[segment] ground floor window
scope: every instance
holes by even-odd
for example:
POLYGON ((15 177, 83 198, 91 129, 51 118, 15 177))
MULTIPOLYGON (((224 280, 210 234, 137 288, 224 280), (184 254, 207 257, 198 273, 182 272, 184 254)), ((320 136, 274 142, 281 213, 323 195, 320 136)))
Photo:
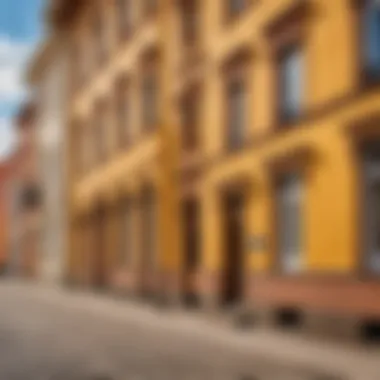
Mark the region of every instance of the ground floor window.
POLYGON ((364 217, 365 221, 363 226, 365 239, 365 265, 370 271, 380 274, 380 143, 366 148, 364 155, 363 165, 364 199, 364 217))
POLYGON ((129 199, 123 202, 121 210, 121 235, 120 233, 121 240, 120 259, 121 265, 125 266, 130 263, 132 248, 132 238, 133 234, 132 227, 132 211, 133 213, 131 202, 129 199))
POLYGON ((304 225, 302 216, 303 210, 304 187, 301 179, 295 175, 290 175, 281 179, 278 184, 277 193, 277 198, 278 210, 277 214, 278 232, 278 249, 279 263, 283 271, 292 273, 302 269, 303 249, 303 239, 302 230, 304 225))
POLYGON ((142 234, 141 236, 142 240, 141 249, 142 247, 143 264, 146 270, 151 269, 154 264, 155 260, 156 242, 156 216, 157 218, 156 211, 155 194, 152 188, 147 188, 143 190, 141 202, 142 222, 142 234))

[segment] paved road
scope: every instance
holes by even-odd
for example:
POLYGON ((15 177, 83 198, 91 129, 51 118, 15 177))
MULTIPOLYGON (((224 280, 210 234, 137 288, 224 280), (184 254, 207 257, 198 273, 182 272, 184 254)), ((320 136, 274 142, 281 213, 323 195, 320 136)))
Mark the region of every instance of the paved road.
MULTIPOLYGON (((206 325, 198 324, 190 317, 178 317, 162 312, 158 312, 146 307, 128 305, 125 301, 108 299, 92 295, 68 294, 60 290, 48 289, 28 284, 0 283, 0 380, 68 380, 73 379, 158 380, 311 380, 348 379, 347 377, 331 377, 332 373, 326 370, 316 370, 283 363, 266 355, 261 356, 240 345, 230 344, 228 339, 222 339, 223 333, 212 336, 206 325), (103 374, 109 377, 95 377, 103 374)), ((365 376, 359 380, 367 380, 365 376)))

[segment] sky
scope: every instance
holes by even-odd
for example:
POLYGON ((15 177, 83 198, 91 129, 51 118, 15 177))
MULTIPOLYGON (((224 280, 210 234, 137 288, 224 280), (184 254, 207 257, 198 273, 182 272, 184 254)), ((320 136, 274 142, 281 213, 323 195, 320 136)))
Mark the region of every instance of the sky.
POLYGON ((23 99, 25 99, 27 93, 27 89, 23 80, 26 66, 43 32, 43 24, 42 19, 43 7, 47 0, 0 0, 0 160, 10 153, 15 142, 15 137, 12 128, 12 123, 13 117, 23 99))

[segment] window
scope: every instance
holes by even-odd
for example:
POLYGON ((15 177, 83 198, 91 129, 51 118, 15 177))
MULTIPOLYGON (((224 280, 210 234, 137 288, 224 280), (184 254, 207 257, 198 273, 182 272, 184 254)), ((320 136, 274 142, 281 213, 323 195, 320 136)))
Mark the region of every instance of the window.
POLYGON ((365 264, 366 268, 375 273, 380 274, 380 144, 379 144, 368 147, 365 152, 363 168, 364 172, 364 196, 365 214, 364 232, 365 234, 365 264))
POLYGON ((198 143, 199 111, 200 102, 199 95, 193 92, 186 95, 182 103, 181 113, 182 133, 182 142, 184 150, 191 150, 197 147, 198 143))
POLYGON ((143 126, 144 130, 148 131, 153 129, 156 125, 157 121, 157 88, 156 77, 153 72, 148 72, 144 77, 142 87, 143 97, 142 101, 143 105, 143 126))
POLYGON ((133 213, 132 202, 128 199, 123 202, 121 209, 121 221, 120 225, 121 227, 120 236, 121 242, 120 261, 121 265, 127 265, 130 263, 132 248, 133 228, 132 230, 133 223, 132 225, 133 219, 132 221, 133 213))
POLYGON ((154 191, 152 187, 147 187, 143 189, 141 196, 141 223, 142 221, 141 230, 141 241, 142 263, 143 271, 146 271, 148 274, 155 262, 157 230, 156 217, 157 217, 156 210, 156 200, 154 191))
POLYGON ((106 117, 105 106, 101 104, 97 106, 97 109, 95 113, 95 119, 94 121, 95 125, 97 150, 98 152, 98 157, 99 163, 102 163, 106 156, 106 150, 107 146, 105 122, 105 115, 106 117))
POLYGON ((280 87, 279 92, 280 98, 279 111, 281 120, 288 121, 295 119, 300 116, 301 112, 303 93, 303 54, 301 49, 298 46, 285 49, 280 55, 279 68, 279 85, 280 87))
POLYGON ((87 126, 85 123, 81 123, 83 124, 77 126, 78 130, 79 140, 78 144, 80 152, 80 159, 81 161, 79 165, 80 167, 80 171, 84 174, 89 167, 88 153, 88 142, 89 142, 87 134, 87 126))
POLYGON ((77 89, 84 83, 87 73, 85 62, 85 57, 83 53, 83 45, 82 47, 80 43, 74 41, 73 48, 71 52, 72 72, 73 73, 74 85, 75 89, 77 89))
POLYGON ((118 118, 119 140, 120 146, 124 146, 129 144, 131 139, 130 122, 129 123, 130 118, 129 111, 130 113, 129 101, 128 88, 125 82, 120 87, 118 93, 117 103, 118 111, 118 118))
POLYGON ((120 40, 122 40, 126 38, 130 35, 132 27, 132 19, 131 4, 131 0, 117 0, 117 10, 119 21, 119 32, 120 40))
POLYGON ((246 87, 242 77, 238 77, 228 81, 227 86, 227 119, 227 146, 229 150, 235 150, 243 147, 244 140, 247 108, 246 105, 246 87))
POLYGON ((362 15, 363 19, 361 24, 363 25, 362 34, 363 43, 362 44, 364 60, 364 66, 365 74, 371 79, 380 79, 380 1, 368 0, 365 2, 362 15))
POLYGON ((108 45, 106 29, 105 28, 104 21, 102 18, 102 14, 99 8, 94 20, 94 48, 96 56, 97 61, 100 65, 104 63, 106 57, 107 45, 108 45))
POLYGON ((41 205, 42 197, 42 195, 40 189, 34 184, 25 184, 21 191, 21 202, 22 206, 26 209, 35 209, 39 206, 41 205))
POLYGON ((143 0, 143 13, 145 17, 147 17, 153 14, 157 11, 158 1, 159 0, 143 0))
POLYGON ((198 38, 198 30, 199 8, 199 2, 196 0, 182 0, 182 23, 183 27, 182 31, 183 35, 183 41, 185 45, 194 45, 198 38))
POLYGON ((303 222, 302 218, 303 194, 303 185, 300 179, 296 176, 287 176, 281 180, 278 186, 278 212, 277 216, 278 230, 278 252, 280 265, 283 270, 290 273, 299 271, 302 266, 303 245, 302 242, 302 230, 303 222))
POLYGON ((227 2, 227 10, 228 18, 232 18, 237 16, 241 14, 245 9, 247 5, 248 1, 249 0, 226 0, 227 2))

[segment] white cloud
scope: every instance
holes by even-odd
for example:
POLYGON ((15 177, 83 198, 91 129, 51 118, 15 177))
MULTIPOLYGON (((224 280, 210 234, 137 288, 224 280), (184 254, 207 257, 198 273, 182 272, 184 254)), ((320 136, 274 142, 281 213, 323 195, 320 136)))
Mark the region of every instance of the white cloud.
POLYGON ((15 132, 12 126, 12 120, 7 118, 0 118, 0 159, 4 158, 6 156, 11 152, 16 140, 15 132))
POLYGON ((0 34, 0 103, 7 103, 16 102, 22 99, 26 92, 22 79, 26 63, 32 51, 34 44, 26 43, 22 41, 14 40, 9 37, 0 34))

